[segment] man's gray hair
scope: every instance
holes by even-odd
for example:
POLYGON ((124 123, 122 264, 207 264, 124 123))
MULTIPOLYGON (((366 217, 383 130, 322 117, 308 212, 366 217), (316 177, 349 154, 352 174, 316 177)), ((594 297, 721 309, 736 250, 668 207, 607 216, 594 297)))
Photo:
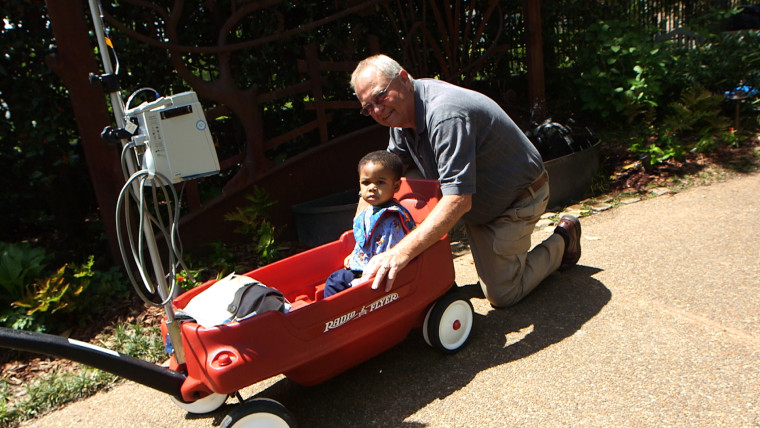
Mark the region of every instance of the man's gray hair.
MULTIPOLYGON (((378 55, 371 56, 359 62, 351 77, 350 84, 352 91, 355 91, 355 82, 358 75, 368 67, 373 67, 389 79, 395 78, 403 68, 397 61, 383 54, 376 54, 378 55)), ((409 81, 413 80, 411 75, 409 75, 409 81)))

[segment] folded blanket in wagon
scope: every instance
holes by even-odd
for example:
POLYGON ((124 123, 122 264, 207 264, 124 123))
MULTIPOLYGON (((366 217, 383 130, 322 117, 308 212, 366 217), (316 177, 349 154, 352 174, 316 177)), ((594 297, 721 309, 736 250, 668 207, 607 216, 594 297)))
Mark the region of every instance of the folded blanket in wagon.
POLYGON ((290 305, 279 290, 266 286, 248 276, 232 274, 218 281, 202 292, 192 298, 184 308, 177 311, 178 316, 184 315, 194 319, 198 324, 204 327, 212 327, 234 321, 239 321, 263 312, 272 311, 288 312, 290 305))

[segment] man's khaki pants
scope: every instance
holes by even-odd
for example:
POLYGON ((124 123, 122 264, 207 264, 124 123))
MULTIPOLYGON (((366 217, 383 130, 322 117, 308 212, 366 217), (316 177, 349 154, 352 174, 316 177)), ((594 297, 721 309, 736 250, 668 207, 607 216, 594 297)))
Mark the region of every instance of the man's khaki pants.
POLYGON ((528 294, 544 279, 560 267, 565 245, 563 238, 557 234, 553 234, 529 252, 531 241, 531 235, 539 218, 545 211, 549 197, 549 181, 529 197, 516 202, 500 216, 488 224, 476 225, 466 225, 469 242, 482 289, 486 297, 494 307, 505 307, 515 304, 528 294))

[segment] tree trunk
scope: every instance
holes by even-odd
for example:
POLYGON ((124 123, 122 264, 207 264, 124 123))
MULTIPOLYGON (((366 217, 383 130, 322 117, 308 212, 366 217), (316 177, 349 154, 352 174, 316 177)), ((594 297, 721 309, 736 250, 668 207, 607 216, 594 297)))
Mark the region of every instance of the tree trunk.
POLYGON ((100 74, 88 34, 88 26, 82 1, 60 0, 47 0, 46 4, 53 33, 57 41, 57 52, 47 56, 46 63, 50 69, 58 75, 68 89, 77 123, 88 168, 109 243, 113 263, 121 260, 116 234, 115 219, 117 197, 124 182, 119 159, 119 148, 106 144, 99 136, 103 128, 113 122, 108 115, 108 109, 103 91, 89 83, 89 73, 100 74))

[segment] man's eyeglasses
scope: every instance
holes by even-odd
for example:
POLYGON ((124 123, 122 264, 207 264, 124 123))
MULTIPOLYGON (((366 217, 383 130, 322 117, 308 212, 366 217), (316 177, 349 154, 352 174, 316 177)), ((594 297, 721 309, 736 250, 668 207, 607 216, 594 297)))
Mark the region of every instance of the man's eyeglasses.
POLYGON ((365 116, 370 116, 370 110, 384 101, 388 90, 393 81, 400 75, 396 74, 389 82, 385 89, 377 93, 374 97, 374 102, 365 104, 360 111, 360 115, 361 114, 365 116))

